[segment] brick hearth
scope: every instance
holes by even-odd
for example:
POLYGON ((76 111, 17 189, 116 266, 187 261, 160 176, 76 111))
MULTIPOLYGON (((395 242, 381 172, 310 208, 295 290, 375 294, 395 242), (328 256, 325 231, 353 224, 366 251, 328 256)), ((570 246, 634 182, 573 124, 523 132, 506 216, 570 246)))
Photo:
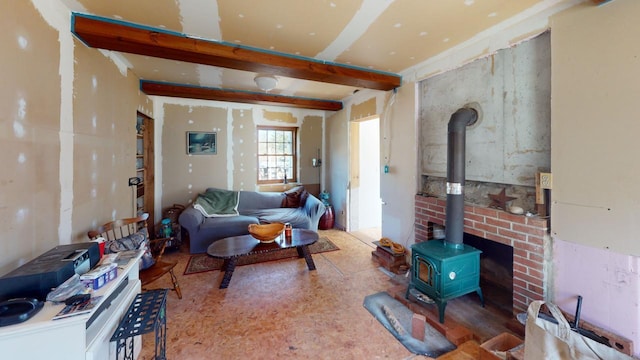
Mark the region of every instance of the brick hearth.
MULTIPOLYGON (((525 312, 530 301, 543 299, 546 293, 545 268, 545 261, 549 247, 548 220, 537 217, 529 217, 522 215, 516 215, 495 209, 470 205, 465 205, 464 232, 507 245, 514 248, 513 264, 513 313, 525 312)), ((445 218, 446 200, 439 198, 420 195, 415 196, 415 211, 416 223, 415 227, 416 243, 430 240, 429 223, 445 225, 445 218)))

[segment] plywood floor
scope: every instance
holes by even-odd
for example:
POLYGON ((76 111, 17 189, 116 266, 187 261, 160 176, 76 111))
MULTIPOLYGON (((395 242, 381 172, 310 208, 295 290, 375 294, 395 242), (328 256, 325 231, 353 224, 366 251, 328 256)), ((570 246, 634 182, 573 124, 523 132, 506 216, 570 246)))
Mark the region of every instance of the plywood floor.
MULTIPOLYGON (((189 257, 187 247, 165 255, 179 261, 176 273, 182 288, 183 299, 179 300, 173 291, 169 293, 167 303, 167 359, 426 359, 427 357, 412 354, 372 317, 362 304, 365 296, 380 291, 386 291, 403 300, 407 279, 402 276, 390 276, 378 268, 378 264, 371 257, 372 245, 340 230, 320 231, 321 235, 329 238, 342 250, 312 255, 318 270, 309 272, 303 259, 291 259, 237 267, 228 289, 218 289, 222 275, 220 271, 215 271, 182 276, 189 257)), ((478 298, 470 296, 451 301, 446 310, 445 330, 462 341, 459 345, 460 356, 450 353, 448 358, 476 359, 478 344, 509 329, 510 314, 498 313, 489 305, 484 309, 480 307, 478 298)), ((148 334, 143 337, 142 359, 153 359, 154 335, 148 334)), ((424 306, 409 302, 409 307, 430 317, 438 316, 434 305, 424 306)), ((158 287, 171 287, 168 277, 153 284, 158 287)))

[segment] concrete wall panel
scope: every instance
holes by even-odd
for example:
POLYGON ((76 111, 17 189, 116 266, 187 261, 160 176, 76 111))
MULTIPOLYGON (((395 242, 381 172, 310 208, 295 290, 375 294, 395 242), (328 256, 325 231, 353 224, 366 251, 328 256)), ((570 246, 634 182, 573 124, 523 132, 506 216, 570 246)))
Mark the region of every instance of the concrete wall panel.
POLYGON ((489 182, 533 186, 536 171, 550 167, 550 63, 549 34, 545 33, 533 39, 485 58, 479 59, 460 68, 428 79, 421 83, 420 136, 421 162, 422 173, 431 176, 446 177, 446 167, 447 125, 451 116, 458 108, 475 103, 481 113, 480 121, 467 129, 466 168, 466 179, 489 182))

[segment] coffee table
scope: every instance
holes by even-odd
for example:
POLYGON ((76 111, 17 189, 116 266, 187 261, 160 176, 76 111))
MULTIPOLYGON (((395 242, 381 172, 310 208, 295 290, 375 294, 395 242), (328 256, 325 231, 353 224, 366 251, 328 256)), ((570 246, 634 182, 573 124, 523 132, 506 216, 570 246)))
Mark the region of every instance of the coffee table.
POLYGON ((207 250, 207 254, 215 258, 224 260, 223 268, 224 274, 222 281, 219 287, 221 289, 227 288, 233 274, 238 259, 243 256, 266 253, 292 248, 296 248, 298 253, 299 258, 304 257, 309 270, 316 270, 315 265, 311 256, 308 246, 316 242, 319 237, 317 232, 305 229, 292 229, 292 235, 289 239, 283 234, 272 243, 262 243, 250 235, 246 235, 224 238, 216 241, 209 246, 207 250))

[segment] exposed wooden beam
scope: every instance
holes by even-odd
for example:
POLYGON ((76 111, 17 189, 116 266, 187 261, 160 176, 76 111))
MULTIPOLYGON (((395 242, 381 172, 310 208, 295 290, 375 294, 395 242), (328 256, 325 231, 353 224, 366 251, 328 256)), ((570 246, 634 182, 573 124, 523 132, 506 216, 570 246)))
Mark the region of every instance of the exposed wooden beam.
POLYGON ((152 95, 210 100, 221 101, 227 101, 245 103, 266 105, 285 106, 289 107, 333 111, 337 111, 343 108, 342 102, 338 101, 274 95, 264 93, 232 90, 168 83, 140 80, 140 86, 141 90, 148 95, 152 95))
POLYGON ((233 44, 190 37, 184 34, 110 19, 74 13, 72 17, 72 32, 87 45, 91 47, 142 55, 241 70, 343 85, 380 90, 391 90, 401 86, 401 76, 394 74, 359 68, 307 58, 233 44))

